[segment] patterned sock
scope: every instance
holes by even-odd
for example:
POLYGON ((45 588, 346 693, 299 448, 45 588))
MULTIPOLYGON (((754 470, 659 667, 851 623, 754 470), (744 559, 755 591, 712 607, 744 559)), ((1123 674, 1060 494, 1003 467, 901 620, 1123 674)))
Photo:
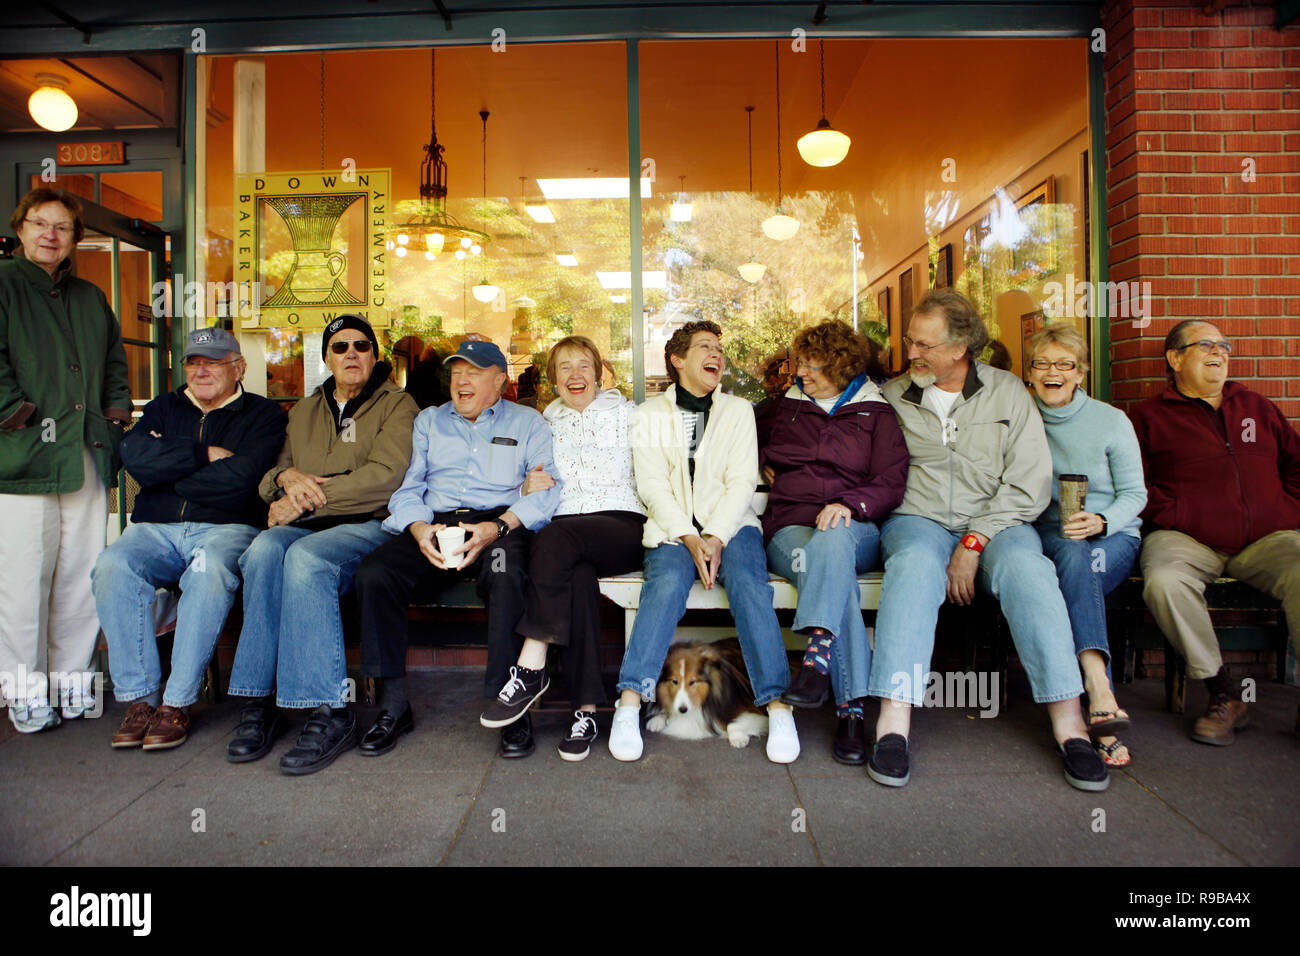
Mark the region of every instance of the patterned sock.
POLYGON ((803 658, 803 665, 813 667, 820 675, 827 675, 829 670, 830 648, 835 636, 822 628, 813 628, 808 631, 810 640, 803 658))
POLYGON ((529 669, 516 664, 515 667, 518 678, 531 686, 540 683, 541 679, 545 673, 545 667, 537 669, 529 669))
POLYGON ((837 704, 836 710, 838 718, 843 719, 850 717, 856 717, 860 719, 864 718, 864 703, 862 698, 856 698, 841 704, 837 704))

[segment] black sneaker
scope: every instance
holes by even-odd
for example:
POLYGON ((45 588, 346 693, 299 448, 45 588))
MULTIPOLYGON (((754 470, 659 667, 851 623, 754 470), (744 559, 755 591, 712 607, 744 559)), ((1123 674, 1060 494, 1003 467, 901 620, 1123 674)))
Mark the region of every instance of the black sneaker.
POLYGON ((1086 791, 1105 791, 1109 786, 1109 777, 1105 764, 1089 740, 1071 737, 1059 746, 1063 761, 1065 777, 1072 787, 1086 791))
POLYGON ((525 714, 530 706, 549 688, 549 681, 544 670, 534 672, 535 676, 527 680, 519 676, 520 668, 513 665, 510 669, 510 678, 500 692, 496 700, 492 702, 480 717, 481 726, 492 728, 499 728, 512 724, 525 714))
POLYGON ((349 708, 343 716, 333 717, 329 705, 322 705, 311 714, 294 747, 282 756, 279 767, 283 773, 291 775, 305 775, 314 773, 326 767, 345 751, 357 746, 356 717, 349 708))
POLYGON ((910 778, 908 743, 906 738, 896 733, 887 734, 878 740, 867 763, 867 772, 871 779, 884 786, 897 787, 905 786, 910 778))
POLYGON ((562 759, 573 762, 581 761, 587 757, 590 751, 590 745, 596 740, 598 733, 594 712, 577 710, 574 715, 575 719, 566 736, 558 746, 558 752, 562 759))

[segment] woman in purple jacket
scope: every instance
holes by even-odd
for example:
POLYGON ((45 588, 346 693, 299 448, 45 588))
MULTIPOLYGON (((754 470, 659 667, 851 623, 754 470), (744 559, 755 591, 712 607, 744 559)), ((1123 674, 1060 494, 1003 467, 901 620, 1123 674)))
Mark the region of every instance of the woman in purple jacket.
POLYGON ((879 524, 903 499, 909 464, 907 448, 893 411, 874 380, 885 376, 866 339, 843 322, 832 320, 800 331, 791 347, 796 373, 795 385, 764 408, 758 422, 761 466, 772 487, 763 523, 770 568, 794 583, 800 595, 793 627, 810 638, 801 669, 782 699, 797 707, 817 707, 825 700, 829 684, 835 691, 839 721, 832 757, 843 764, 865 764, 867 747, 862 698, 867 694, 871 650, 861 612, 857 574, 875 569, 879 558, 879 524))

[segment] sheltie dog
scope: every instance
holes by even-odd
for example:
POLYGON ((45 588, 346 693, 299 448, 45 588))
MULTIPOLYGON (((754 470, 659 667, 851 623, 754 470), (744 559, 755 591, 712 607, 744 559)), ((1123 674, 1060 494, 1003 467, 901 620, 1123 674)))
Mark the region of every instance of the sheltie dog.
POLYGON ((750 737, 767 733, 768 717, 754 704, 754 696, 738 638, 733 637, 713 642, 691 642, 672 645, 657 686, 657 699, 648 709, 647 730, 684 740, 700 740, 724 734, 734 748, 746 748, 750 737))

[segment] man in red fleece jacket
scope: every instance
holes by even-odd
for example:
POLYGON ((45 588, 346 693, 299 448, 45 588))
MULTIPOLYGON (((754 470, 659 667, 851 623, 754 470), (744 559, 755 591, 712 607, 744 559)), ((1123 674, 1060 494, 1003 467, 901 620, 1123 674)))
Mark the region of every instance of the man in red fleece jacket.
POLYGON ((1300 453, 1300 437, 1273 402, 1227 379, 1231 345, 1213 324, 1198 320, 1178 322, 1165 339, 1165 355, 1172 383, 1164 392, 1137 405, 1130 413, 1142 452, 1149 503, 1141 516, 1148 531, 1141 554, 1145 601, 1167 639, 1186 657, 1189 677, 1205 679, 1211 696, 1205 713, 1196 721, 1191 738, 1207 744, 1233 744, 1236 730, 1248 723, 1247 706, 1227 677, 1204 597, 1205 585, 1225 572, 1281 600, 1293 645, 1300 651, 1300 453))

